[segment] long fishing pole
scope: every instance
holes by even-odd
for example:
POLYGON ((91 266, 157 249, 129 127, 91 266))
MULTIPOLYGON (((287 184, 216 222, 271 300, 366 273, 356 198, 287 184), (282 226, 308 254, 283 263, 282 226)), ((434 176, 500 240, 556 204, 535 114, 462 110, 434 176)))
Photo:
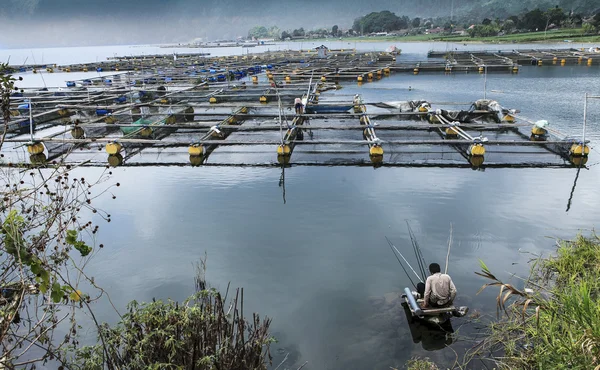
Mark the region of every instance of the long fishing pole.
POLYGON ((422 276, 423 277, 421 277, 424 281, 426 277, 425 266, 424 268, 425 263, 423 258, 419 251, 420 251, 420 249, 416 240, 416 238, 408 222, 408 220, 406 220, 407 225, 411 242, 413 246, 413 250, 415 254, 417 261, 418 266, 422 276))
POLYGON ((451 249, 453 234, 453 227, 451 222, 450 227, 450 233, 448 243, 448 249, 446 259, 446 263, 445 270, 444 274, 447 274, 449 262, 450 249, 451 249))
POLYGON ((421 277, 418 274, 412 267, 410 264, 402 254, 395 246, 386 236, 386 239, 395 252, 397 252, 402 258, 415 275, 421 281, 423 281, 421 277))
POLYGON ((422 254, 422 252, 417 239, 411 228, 410 230, 411 236, 412 242, 413 240, 415 250, 417 257, 421 264, 421 271, 423 275, 424 280, 427 276, 426 271, 426 267, 427 265, 425 260, 422 254))
POLYGON ((415 289, 416 289, 416 285, 412 279, 411 278, 406 269, 398 257, 398 255, 394 251, 393 246, 387 237, 386 238, 391 249, 399 263, 409 280, 415 289))
POLYGON ((415 247, 418 254, 418 258, 420 259, 422 268, 422 271, 424 279, 425 280, 427 275, 426 270, 427 272, 427 264, 423 256, 422 251, 420 247, 416 238, 417 237, 414 237, 415 247))
POLYGON ((420 258, 419 260, 419 256, 414 238, 412 231, 409 226, 409 235, 415 256, 417 261, 417 265, 422 277, 424 277, 425 276, 422 264, 420 258))

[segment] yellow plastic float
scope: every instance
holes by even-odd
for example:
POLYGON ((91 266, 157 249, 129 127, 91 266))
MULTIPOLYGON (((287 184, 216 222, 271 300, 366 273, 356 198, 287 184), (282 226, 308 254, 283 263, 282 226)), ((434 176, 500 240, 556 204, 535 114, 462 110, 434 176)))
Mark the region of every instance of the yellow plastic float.
POLYGON ((106 152, 110 155, 114 155, 118 154, 121 150, 122 149, 122 145, 119 143, 115 141, 114 142, 108 143, 105 148, 106 152))

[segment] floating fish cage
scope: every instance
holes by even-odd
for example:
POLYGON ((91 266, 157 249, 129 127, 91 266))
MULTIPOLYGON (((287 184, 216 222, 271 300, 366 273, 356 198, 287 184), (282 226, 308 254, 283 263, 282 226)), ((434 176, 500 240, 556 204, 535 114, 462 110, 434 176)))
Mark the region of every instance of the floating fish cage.
MULTIPOLYGON (((326 58, 319 58, 316 52, 275 52, 252 55, 211 58, 191 54, 182 56, 124 57, 100 64, 48 67, 63 70, 107 68, 107 63, 117 63, 121 71, 112 75, 68 81, 65 89, 23 89, 11 95, 11 119, 4 147, 6 162, 40 166, 54 162, 120 166, 186 165, 199 166, 217 165, 262 166, 301 165, 442 166, 479 168, 501 166, 544 167, 567 167, 586 165, 589 148, 585 139, 570 138, 548 127, 548 122, 527 120, 519 114, 518 107, 504 107, 497 101, 482 99, 463 105, 449 106, 431 101, 368 102, 357 95, 330 94, 330 90, 338 90, 350 81, 367 82, 378 80, 398 72, 445 71, 450 60, 454 68, 478 69, 485 52, 459 62, 457 54, 446 61, 399 63, 394 53, 358 53, 353 50, 330 51, 326 58), (299 112, 295 107, 298 98, 303 103, 299 112), (146 152, 160 155, 145 156, 146 152)), ((508 56, 498 54, 495 65, 486 59, 486 67, 512 72, 512 62, 499 63, 508 56)))
POLYGON ((519 65, 547 66, 552 65, 558 66, 573 65, 585 65, 589 66, 596 65, 600 62, 600 50, 597 48, 571 48, 569 49, 539 49, 517 50, 504 51, 500 50, 494 51, 431 51, 427 54, 429 58, 446 59, 450 66, 455 65, 468 64, 469 62, 476 63, 481 66, 504 64, 508 66, 513 66, 518 70, 519 65))

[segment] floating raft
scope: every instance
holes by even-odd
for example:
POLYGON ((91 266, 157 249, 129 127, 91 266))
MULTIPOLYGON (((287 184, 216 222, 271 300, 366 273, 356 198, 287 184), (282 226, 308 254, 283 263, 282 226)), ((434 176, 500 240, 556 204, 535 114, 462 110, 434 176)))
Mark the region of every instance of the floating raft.
MULTIPOLYGON (((507 109, 498 102, 483 99, 474 102, 454 103, 419 101, 395 102, 368 102, 359 97, 336 92, 351 80, 361 83, 381 80, 397 72, 419 72, 446 70, 450 61, 452 72, 462 68, 479 70, 480 66, 510 72, 518 60, 511 59, 510 53, 494 55, 487 52, 463 54, 453 53, 447 61, 403 62, 389 53, 358 53, 353 50, 337 50, 322 58, 315 52, 287 51, 214 58, 190 54, 172 59, 169 55, 143 58, 123 57, 99 64, 101 69, 112 63, 128 71, 70 81, 67 88, 24 89, 13 94, 10 105, 13 115, 4 146, 7 164, 45 165, 53 161, 99 165, 107 163, 116 165, 296 165, 449 166, 479 168, 490 166, 569 167, 585 165, 590 148, 581 140, 567 137, 542 123, 521 117, 517 109, 507 109), (297 113, 294 108, 295 98, 303 98, 303 112, 297 113), (29 155, 29 161, 22 154, 25 149, 29 155)), ((516 58, 526 55, 551 55, 551 51, 520 51, 516 58)), ((58 70, 91 69, 91 65, 52 67, 58 70)), ((580 51, 560 51, 562 56, 580 51)))
POLYGON ((540 49, 520 50, 504 51, 500 50, 496 51, 431 51, 427 54, 429 58, 443 58, 447 60, 450 66, 468 64, 469 62, 477 64, 481 66, 496 66, 504 64, 508 66, 529 65, 545 66, 546 65, 591 65, 600 63, 600 51, 594 49, 590 50, 585 48, 579 49, 570 48, 572 49, 540 49))

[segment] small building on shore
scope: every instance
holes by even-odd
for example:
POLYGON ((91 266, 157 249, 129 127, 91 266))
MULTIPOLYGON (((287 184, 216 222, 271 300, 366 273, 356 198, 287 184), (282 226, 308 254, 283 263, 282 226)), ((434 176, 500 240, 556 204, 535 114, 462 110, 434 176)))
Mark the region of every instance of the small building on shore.
POLYGON ((323 45, 321 45, 315 48, 318 54, 318 58, 326 58, 328 54, 329 49, 325 46, 323 45))

